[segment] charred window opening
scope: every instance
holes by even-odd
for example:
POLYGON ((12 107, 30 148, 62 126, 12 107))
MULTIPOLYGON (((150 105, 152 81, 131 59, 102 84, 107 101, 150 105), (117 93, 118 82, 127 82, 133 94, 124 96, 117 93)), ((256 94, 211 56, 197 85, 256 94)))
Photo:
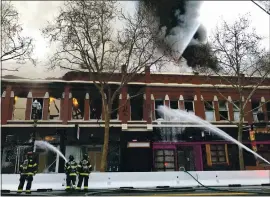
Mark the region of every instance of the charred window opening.
POLYGON ((143 120, 143 108, 144 100, 143 95, 133 96, 135 95, 129 95, 133 98, 130 99, 131 115, 131 120, 143 120))
POLYGON ((101 119, 102 109, 102 99, 100 98, 92 98, 94 99, 89 98, 91 99, 90 104, 90 119, 101 119))
POLYGON ((164 104, 164 100, 160 99, 156 99, 158 100, 155 100, 155 118, 158 119, 163 118, 161 114, 159 114, 161 113, 157 111, 159 110, 157 110, 159 106, 163 106, 164 104))
POLYGON ((118 97, 116 97, 113 101, 112 106, 111 119, 113 120, 114 119, 118 119, 118 115, 119 101, 118 97))
POLYGON ((85 98, 81 96, 81 97, 78 96, 77 98, 76 96, 72 98, 72 119, 83 119, 84 117, 84 102, 85 98))
POLYGON ((215 120, 214 111, 214 106, 212 101, 206 101, 204 102, 205 112, 205 119, 208 121, 213 121, 215 120))
POLYGON ((178 100, 170 100, 170 108, 173 109, 179 109, 178 102, 178 100))
POLYGON ((50 97, 49 100, 49 112, 48 114, 49 118, 47 118, 51 120, 53 119, 55 120, 60 119, 60 108, 61 98, 50 97))
POLYGON ((223 120, 228 120, 228 106, 226 101, 219 101, 219 113, 221 122, 223 120))
POLYGON ((185 110, 190 113, 194 113, 194 111, 193 100, 185 100, 184 102, 185 110))
POLYGON ((14 101, 13 114, 13 120, 25 120, 25 115, 27 99, 27 95, 26 94, 24 95, 22 94, 18 94, 18 95, 14 97, 14 101))
POLYGON ((33 102, 37 101, 41 106, 41 109, 39 110, 37 110, 31 106, 31 118, 32 120, 37 119, 35 120, 40 120, 42 119, 43 109, 43 103, 44 99, 42 98, 33 98, 33 102))

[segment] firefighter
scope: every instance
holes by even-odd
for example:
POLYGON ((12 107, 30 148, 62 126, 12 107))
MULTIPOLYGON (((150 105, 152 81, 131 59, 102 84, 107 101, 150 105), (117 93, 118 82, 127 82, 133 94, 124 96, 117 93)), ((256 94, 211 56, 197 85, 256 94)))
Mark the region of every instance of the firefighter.
POLYGON ((78 184, 76 189, 79 190, 81 190, 82 182, 84 182, 84 190, 88 190, 88 183, 89 175, 92 170, 92 167, 90 163, 89 158, 87 154, 84 154, 83 159, 84 160, 81 160, 78 166, 77 170, 79 175, 79 179, 78 184))
POLYGON ((69 162, 67 162, 65 166, 66 180, 66 191, 69 191, 70 189, 74 189, 76 186, 77 167, 77 163, 74 160, 74 158, 71 154, 69 157, 69 162))
POLYGON ((26 189, 26 193, 29 194, 31 193, 31 189, 33 178, 33 177, 37 172, 38 166, 36 162, 35 162, 33 158, 33 154, 32 152, 28 152, 26 156, 26 158, 22 164, 21 164, 19 168, 20 174, 20 182, 18 188, 18 192, 16 193, 22 193, 25 181, 27 181, 26 189))

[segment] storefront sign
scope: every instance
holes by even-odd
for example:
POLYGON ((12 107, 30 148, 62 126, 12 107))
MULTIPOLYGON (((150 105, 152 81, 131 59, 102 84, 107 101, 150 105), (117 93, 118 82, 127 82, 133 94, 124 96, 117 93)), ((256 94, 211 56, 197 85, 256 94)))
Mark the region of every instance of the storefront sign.
POLYGON ((150 148, 150 143, 148 142, 128 142, 128 143, 127 147, 130 148, 150 148))

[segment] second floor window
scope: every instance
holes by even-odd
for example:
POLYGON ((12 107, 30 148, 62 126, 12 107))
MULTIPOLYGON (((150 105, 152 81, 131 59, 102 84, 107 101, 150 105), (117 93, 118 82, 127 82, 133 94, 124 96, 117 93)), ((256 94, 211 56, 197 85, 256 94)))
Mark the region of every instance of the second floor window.
POLYGON ((26 96, 25 98, 20 98, 22 97, 15 96, 14 99, 13 117, 13 120, 25 120, 25 115, 26 107, 27 100, 26 96))
POLYGON ((213 121, 215 120, 214 109, 213 102, 211 101, 206 101, 204 102, 205 112, 205 119, 208 121, 213 121))
POLYGON ((193 100, 185 100, 184 102, 185 110, 190 113, 193 113, 194 115, 194 111, 193 100))
POLYGON ((226 101, 219 101, 219 110, 220 120, 226 120, 230 119, 228 117, 228 106, 226 101))
POLYGON ((170 100, 170 108, 173 109, 179 109, 178 104, 178 100, 170 100))
POLYGON ((233 107, 234 121, 239 121, 240 119, 240 102, 239 101, 235 101, 234 103, 233 101, 233 107))
POLYGON ((254 122, 258 122, 258 119, 257 115, 260 110, 260 102, 258 101, 252 101, 251 103, 252 107, 252 111, 253 117, 254 122))
POLYGON ((155 100, 155 117, 156 119, 163 118, 160 113, 160 112, 157 111, 157 110, 159 106, 163 106, 164 105, 164 101, 160 99, 161 100, 155 100))
POLYGON ((34 120, 40 120, 42 119, 43 109, 43 98, 33 98, 33 101, 31 109, 31 119, 34 120), (33 104, 35 105, 36 102, 38 104, 37 107, 34 107, 33 104))
POLYGON ((270 120, 270 104, 269 101, 266 105, 267 114, 268 120, 269 122, 270 120))

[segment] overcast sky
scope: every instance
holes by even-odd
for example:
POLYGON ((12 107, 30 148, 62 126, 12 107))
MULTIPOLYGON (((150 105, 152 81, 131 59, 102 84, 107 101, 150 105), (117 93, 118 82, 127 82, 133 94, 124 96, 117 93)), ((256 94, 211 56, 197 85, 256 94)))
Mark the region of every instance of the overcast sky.
MULTIPOLYGON (((13 3, 17 9, 20 15, 20 21, 23 26, 25 35, 32 36, 35 41, 35 56, 39 60, 38 64, 35 68, 30 64, 24 64, 18 72, 4 72, 1 74, 13 74, 19 76, 31 78, 59 77, 66 72, 58 70, 49 71, 44 67, 44 63, 50 51, 49 44, 42 36, 40 30, 46 25, 47 21, 50 21, 57 15, 59 7, 64 1, 13 1, 13 3)), ((220 20, 221 17, 227 21, 231 22, 239 16, 250 12, 252 25, 260 35, 266 37, 262 44, 269 49, 269 39, 270 17, 253 3, 250 1, 205 1, 202 6, 201 11, 201 21, 208 31, 209 36, 220 20)), ((126 9, 132 11, 136 5, 136 2, 125 2, 121 2, 126 9)), ((5 62, 3 66, 11 66, 15 64, 12 62, 5 62)))

